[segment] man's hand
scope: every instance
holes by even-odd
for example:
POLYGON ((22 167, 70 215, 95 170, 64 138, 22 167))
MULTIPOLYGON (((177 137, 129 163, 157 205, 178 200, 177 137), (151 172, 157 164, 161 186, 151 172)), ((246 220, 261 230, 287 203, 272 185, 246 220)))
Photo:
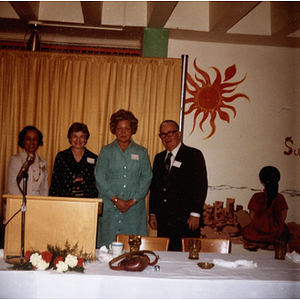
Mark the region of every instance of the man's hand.
POLYGON ((151 214, 153 215, 150 215, 149 221, 149 225, 150 225, 152 229, 157 230, 157 221, 155 215, 151 214))
POLYGON ((190 216, 187 222, 188 225, 189 223, 189 228, 190 230, 194 231, 199 228, 200 222, 200 217, 190 216))

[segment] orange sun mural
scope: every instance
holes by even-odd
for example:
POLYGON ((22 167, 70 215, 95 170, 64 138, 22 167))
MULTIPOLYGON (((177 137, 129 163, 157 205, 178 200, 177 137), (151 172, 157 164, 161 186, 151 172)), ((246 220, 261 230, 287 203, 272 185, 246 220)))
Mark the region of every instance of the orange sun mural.
POLYGON ((212 130, 210 134, 204 139, 210 138, 215 133, 216 129, 215 120, 218 114, 221 119, 229 123, 230 119, 229 114, 221 110, 223 108, 231 109, 236 117, 236 109, 232 106, 225 104, 231 102, 240 97, 250 100, 245 94, 238 93, 225 98, 225 94, 232 93, 237 87, 241 83, 246 79, 246 75, 241 81, 235 82, 227 82, 235 76, 236 72, 236 66, 234 65, 226 69, 225 73, 225 77, 223 81, 220 71, 214 67, 210 67, 216 71, 216 77, 213 83, 211 85, 211 80, 209 74, 197 67, 195 58, 194 63, 194 68, 203 78, 199 78, 195 73, 195 78, 201 85, 199 86, 193 79, 190 74, 187 74, 187 82, 194 88, 193 90, 186 86, 187 92, 193 96, 185 100, 185 103, 192 103, 189 108, 184 114, 190 114, 195 110, 193 129, 190 134, 191 135, 195 128, 197 118, 200 113, 204 113, 199 124, 200 129, 203 131, 202 126, 210 114, 210 123, 212 130))

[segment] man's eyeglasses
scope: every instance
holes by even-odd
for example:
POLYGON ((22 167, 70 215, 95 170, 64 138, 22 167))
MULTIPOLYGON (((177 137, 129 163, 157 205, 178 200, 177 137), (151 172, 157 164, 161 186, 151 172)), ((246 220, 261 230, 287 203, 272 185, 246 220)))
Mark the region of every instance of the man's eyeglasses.
POLYGON ((174 130, 176 131, 170 131, 166 133, 160 133, 159 136, 161 139, 164 139, 166 136, 171 137, 173 136, 175 132, 178 132, 178 130, 174 130))

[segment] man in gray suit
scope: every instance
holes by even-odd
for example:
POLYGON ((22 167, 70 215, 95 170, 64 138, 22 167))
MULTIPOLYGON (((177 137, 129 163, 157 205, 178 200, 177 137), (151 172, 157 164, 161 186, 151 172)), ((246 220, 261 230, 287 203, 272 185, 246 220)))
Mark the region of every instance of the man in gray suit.
POLYGON ((160 137, 165 148, 165 150, 155 156, 153 167, 153 178, 150 190, 149 217, 149 223, 152 229, 158 230, 157 236, 162 237, 170 237, 170 242, 169 251, 181 251, 181 237, 200 237, 200 228, 203 224, 202 214, 203 208, 207 193, 207 174, 205 162, 203 155, 201 151, 184 145, 181 141, 181 135, 178 124, 172 120, 165 120, 160 127, 160 137))

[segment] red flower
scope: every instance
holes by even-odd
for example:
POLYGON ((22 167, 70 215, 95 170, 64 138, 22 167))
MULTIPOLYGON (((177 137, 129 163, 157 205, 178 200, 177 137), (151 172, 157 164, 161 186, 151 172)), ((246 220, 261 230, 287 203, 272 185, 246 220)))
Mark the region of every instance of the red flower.
POLYGON ((53 262, 55 269, 56 267, 56 266, 59 262, 60 261, 64 261, 63 257, 62 256, 58 256, 54 258, 53 262))
POLYGON ((50 263, 52 258, 52 253, 48 252, 49 251, 45 251, 41 253, 41 256, 43 260, 47 263, 50 263))
POLYGON ((83 260, 83 258, 79 258, 78 261, 77 265, 79 266, 77 267, 83 267, 84 258, 83 260))
POLYGON ((25 257, 25 261, 29 261, 31 256, 33 252, 28 250, 27 252, 26 250, 25 257))

